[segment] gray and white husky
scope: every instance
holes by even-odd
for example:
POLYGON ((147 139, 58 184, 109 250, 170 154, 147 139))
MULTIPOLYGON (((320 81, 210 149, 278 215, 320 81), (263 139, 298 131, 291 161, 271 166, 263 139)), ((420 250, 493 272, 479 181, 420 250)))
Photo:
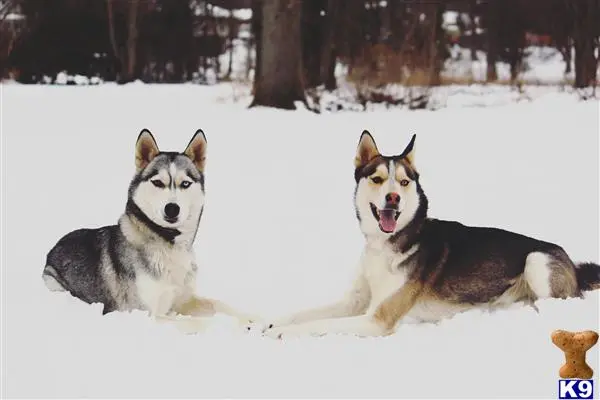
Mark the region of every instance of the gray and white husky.
POLYGON ((147 311, 156 318, 176 314, 199 316, 212 315, 219 312, 235 317, 243 324, 252 322, 252 318, 236 311, 219 301, 198 297, 194 294, 197 268, 193 245, 203 210, 205 199, 204 177, 207 142, 204 134, 200 129, 196 132, 183 153, 160 151, 151 133, 145 129, 139 134, 135 148, 135 160, 136 172, 130 184, 125 212, 120 218, 117 225, 107 226, 95 229, 81 229, 73 231, 61 238, 48 254, 42 276, 49 290, 68 291, 74 296, 88 303, 100 303, 104 305, 103 314, 115 311, 138 309, 147 311))
POLYGON ((432 219, 427 216, 428 200, 421 185, 415 163, 415 135, 401 155, 381 156, 371 135, 366 131, 361 135, 355 160, 355 208, 360 227, 366 239, 365 245, 354 284, 345 297, 335 304, 297 313, 275 322, 264 333, 275 338, 300 335, 321 335, 329 333, 345 333, 363 336, 377 336, 391 334, 399 321, 411 320, 433 322, 472 308, 496 309, 518 302, 532 303, 539 298, 564 298, 582 295, 582 291, 600 289, 600 266, 592 263, 575 264, 560 246, 496 228, 466 226, 457 222, 432 219))

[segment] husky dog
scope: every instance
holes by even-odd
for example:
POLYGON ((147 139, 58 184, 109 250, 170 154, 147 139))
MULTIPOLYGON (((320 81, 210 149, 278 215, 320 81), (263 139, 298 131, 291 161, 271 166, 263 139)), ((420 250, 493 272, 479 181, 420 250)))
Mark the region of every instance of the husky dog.
POLYGON ((135 151, 136 172, 130 184, 125 212, 119 219, 118 224, 94 229, 80 229, 63 236, 49 253, 42 276, 48 288, 54 291, 68 291, 74 296, 88 303, 103 303, 103 315, 110 312, 137 309, 144 310, 159 318, 175 313, 192 316, 211 315, 220 312, 236 317, 243 324, 250 323, 252 318, 241 314, 219 301, 194 296, 197 269, 193 245, 205 201, 204 176, 207 142, 202 130, 197 131, 183 153, 160 151, 151 133, 144 128, 138 136, 135 151))
POLYGON ((276 338, 300 335, 321 335, 329 333, 344 333, 362 336, 381 336, 393 333, 398 321, 436 322, 443 318, 476 307, 491 310, 521 301, 532 305, 537 298, 553 298, 582 297, 582 291, 600 289, 600 266, 590 263, 575 264, 560 246, 496 228, 466 226, 456 222, 427 218, 428 200, 419 181, 419 174, 415 166, 415 135, 400 156, 381 156, 371 135, 365 130, 361 136, 355 161, 355 207, 360 227, 366 239, 357 278, 345 297, 336 304, 295 314, 272 324, 263 332, 268 336, 276 338))

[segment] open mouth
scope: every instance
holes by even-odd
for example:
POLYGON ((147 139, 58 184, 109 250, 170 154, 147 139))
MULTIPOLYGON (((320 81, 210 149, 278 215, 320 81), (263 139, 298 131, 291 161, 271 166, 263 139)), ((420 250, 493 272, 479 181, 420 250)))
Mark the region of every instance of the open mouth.
POLYGON ((371 210, 375 218, 378 222, 381 230, 386 233, 392 233, 396 229, 396 225, 398 217, 400 216, 400 212, 396 209, 389 208, 379 209, 372 203, 370 203, 371 210))

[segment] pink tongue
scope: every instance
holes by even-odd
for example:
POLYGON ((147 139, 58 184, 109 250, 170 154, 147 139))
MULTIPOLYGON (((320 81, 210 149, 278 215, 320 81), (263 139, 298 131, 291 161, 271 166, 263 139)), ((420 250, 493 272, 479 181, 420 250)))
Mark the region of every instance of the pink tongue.
POLYGON ((386 232, 391 232, 395 230, 396 224, 395 215, 395 211, 389 210, 383 210, 378 214, 380 214, 380 218, 379 223, 381 229, 386 232))

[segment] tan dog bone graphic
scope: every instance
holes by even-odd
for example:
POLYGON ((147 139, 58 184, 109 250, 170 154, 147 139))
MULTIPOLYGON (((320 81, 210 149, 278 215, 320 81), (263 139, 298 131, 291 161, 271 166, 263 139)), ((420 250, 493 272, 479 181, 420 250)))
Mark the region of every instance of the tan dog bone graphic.
POLYGON ((559 376, 564 379, 590 379, 593 375, 593 370, 586 362, 586 352, 597 343, 599 337, 598 333, 589 330, 580 332, 570 332, 562 330, 555 330, 551 336, 552 342, 565 353, 565 364, 559 369, 559 376))

